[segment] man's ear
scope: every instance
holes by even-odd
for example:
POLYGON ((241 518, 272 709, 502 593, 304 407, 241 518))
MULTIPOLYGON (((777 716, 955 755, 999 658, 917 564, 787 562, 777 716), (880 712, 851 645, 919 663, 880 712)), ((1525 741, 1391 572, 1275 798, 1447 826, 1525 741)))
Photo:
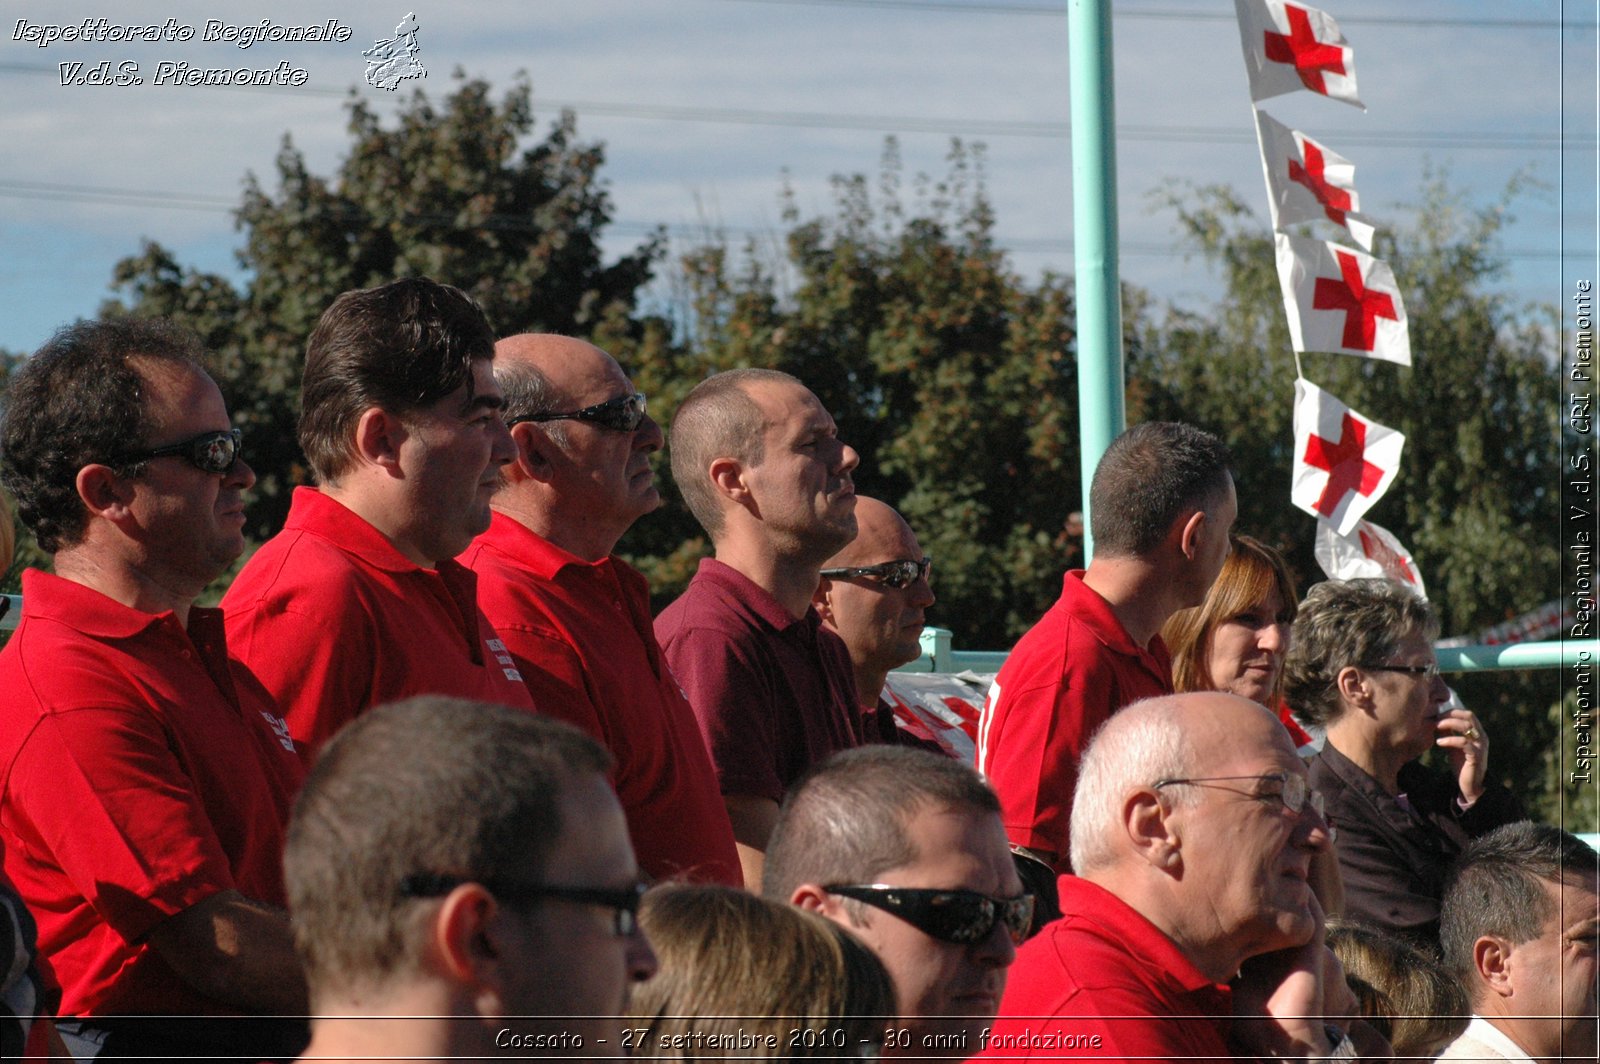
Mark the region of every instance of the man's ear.
POLYGON ((400 475, 400 449, 410 434, 410 430, 398 416, 380 407, 366 408, 359 416, 355 427, 353 443, 356 457, 359 462, 380 467, 394 475, 400 475))
POLYGON ((750 506, 751 496, 746 480, 744 467, 739 460, 731 457, 722 457, 713 460, 710 465, 708 471, 711 484, 717 492, 743 506, 750 506))
POLYGON ((499 961, 499 949, 490 930, 498 909, 495 899, 478 883, 466 883, 453 889, 435 911, 431 919, 428 939, 436 962, 451 982, 481 984, 488 970, 499 961))
POLYGON ((1181 837, 1172 821, 1171 811, 1164 804, 1158 791, 1147 787, 1130 792, 1124 799, 1121 811, 1123 829, 1135 852, 1155 868, 1175 872, 1181 865, 1181 837))
POLYGON ((790 905, 802 910, 818 913, 819 915, 830 916, 838 909, 838 898, 823 889, 818 883, 803 883, 796 887, 789 900, 790 905))
POLYGON ((523 422, 511 427, 510 433, 517 447, 517 456, 510 468, 525 477, 547 483, 553 478, 555 444, 539 425, 531 422, 523 422))
POLYGON ((834 621, 831 604, 832 580, 826 577, 820 577, 817 588, 812 597, 812 604, 823 621, 832 625, 834 621))
POLYGON ((132 478, 121 477, 108 466, 101 464, 89 464, 79 470, 75 479, 77 494, 90 515, 116 521, 126 516, 133 499, 135 490, 132 478))
MULTIPOLYGON (((1483 935, 1475 940, 1472 951, 1473 963, 1480 984, 1490 992, 1501 997, 1512 997, 1511 960, 1512 946, 1499 936, 1483 935)), ((1470 997, 1472 988, 1468 988, 1470 997)))
POLYGON ((1175 523, 1179 524, 1178 547, 1186 559, 1193 560, 1197 556, 1201 531, 1207 518, 1205 510, 1197 510, 1184 517, 1180 517, 1175 523))

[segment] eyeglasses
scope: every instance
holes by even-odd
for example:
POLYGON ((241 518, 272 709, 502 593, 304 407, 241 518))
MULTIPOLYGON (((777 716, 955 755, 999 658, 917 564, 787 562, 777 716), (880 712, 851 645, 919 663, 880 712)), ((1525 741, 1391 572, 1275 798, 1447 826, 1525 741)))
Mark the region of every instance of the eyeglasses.
POLYGON ((924 556, 921 560, 898 559, 867 567, 847 567, 823 569, 819 575, 831 579, 852 579, 866 577, 879 581, 887 587, 898 589, 905 588, 918 579, 927 579, 931 571, 932 559, 924 556))
POLYGON ((145 451, 127 452, 121 456, 124 461, 137 462, 160 457, 173 456, 181 457, 196 468, 211 474, 227 474, 233 467, 241 454, 242 430, 236 428, 204 433, 178 443, 145 451))
POLYGON ((1440 676, 1440 672, 1437 662, 1431 662, 1421 665, 1383 664, 1364 664, 1357 667, 1370 671, 1386 671, 1413 675, 1424 676, 1431 680, 1440 676))
POLYGON ((572 412, 523 415, 511 418, 507 422, 508 427, 525 422, 542 422, 569 419, 587 421, 609 430, 627 432, 635 431, 646 415, 646 397, 642 392, 619 396, 601 403, 572 412))
POLYGON ((935 939, 965 945, 986 941, 997 922, 1003 923, 1012 942, 1017 945, 1023 941, 1032 922, 1035 899, 1030 893, 1011 898, 996 898, 976 891, 896 887, 879 884, 867 885, 833 885, 822 888, 827 892, 859 901, 894 915, 935 939))
POLYGON ((410 875, 401 881, 400 892, 403 897, 421 898, 442 896, 458 886, 471 882, 478 883, 497 897, 513 903, 526 904, 546 898, 596 905, 613 910, 612 930, 617 937, 630 937, 638 932, 637 914, 643 896, 648 889, 646 884, 638 883, 622 888, 596 888, 527 884, 494 878, 462 877, 440 874, 423 873, 410 875))
POLYGON ((1214 788, 1241 794, 1259 801, 1280 803, 1291 815, 1299 816, 1308 804, 1326 824, 1325 800, 1322 794, 1311 789, 1306 777, 1284 772, 1270 774, 1197 778, 1172 778, 1159 780, 1152 786, 1156 789, 1177 785, 1205 786, 1216 783, 1235 781, 1253 781, 1279 784, 1278 789, 1249 792, 1223 787, 1214 788))

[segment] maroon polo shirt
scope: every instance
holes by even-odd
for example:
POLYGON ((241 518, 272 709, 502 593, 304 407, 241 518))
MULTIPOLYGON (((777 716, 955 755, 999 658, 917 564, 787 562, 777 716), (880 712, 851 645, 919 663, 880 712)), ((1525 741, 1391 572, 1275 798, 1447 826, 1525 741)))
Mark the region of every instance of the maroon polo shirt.
POLYGON ((531 703, 517 668, 476 605, 476 576, 453 560, 440 561, 434 570, 412 563, 375 528, 346 507, 313 488, 296 488, 285 527, 250 558, 222 600, 232 652, 257 676, 280 705, 303 755, 309 760, 336 731, 368 708, 417 695, 443 694, 527 708, 531 703))
POLYGON ((1105 600, 1082 582, 1083 569, 1065 573, 1062 595, 1008 655, 989 691, 980 719, 976 765, 999 794, 1006 831, 1012 843, 1057 854, 1056 871, 1067 872, 1070 812, 1080 758, 1091 736, 1115 711, 1139 699, 1172 693, 1170 656, 1158 635, 1147 650, 1134 643, 1105 600))
POLYGON ((216 1014, 231 1011, 184 984, 145 940, 152 927, 221 891, 231 889, 279 909, 286 905, 281 868, 285 821, 304 769, 267 693, 228 660, 222 615, 215 609, 191 608, 186 629, 171 611, 149 615, 76 583, 31 569, 23 574, 22 622, 0 654, 0 839, 5 872, 36 918, 40 966, 62 990, 61 1014, 90 1017, 125 1013, 216 1014))
POLYGON ((774 597, 729 565, 704 558, 685 592, 656 618, 655 630, 668 661, 694 711, 716 767, 721 793, 781 800, 790 785, 811 766, 835 751, 861 745, 853 673, 845 643, 823 627, 814 608, 796 620, 774 597))
POLYGON ((652 627, 646 581, 636 570, 613 556, 589 563, 550 543, 507 515, 495 512, 489 529, 459 559, 477 574, 479 605, 513 658, 538 711, 568 721, 592 735, 614 755, 613 777, 641 869, 654 878, 743 885, 731 824, 718 791, 714 769, 690 707, 664 661, 652 627))

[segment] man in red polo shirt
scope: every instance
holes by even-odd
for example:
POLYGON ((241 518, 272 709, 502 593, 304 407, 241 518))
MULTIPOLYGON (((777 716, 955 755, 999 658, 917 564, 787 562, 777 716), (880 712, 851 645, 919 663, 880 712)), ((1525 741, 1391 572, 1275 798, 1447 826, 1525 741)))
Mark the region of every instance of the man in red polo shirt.
POLYGON ((841 639, 824 629, 811 603, 823 562, 857 535, 851 474, 860 457, 839 439, 834 421, 814 394, 790 374, 746 368, 717 374, 698 384, 679 408, 672 423, 671 460, 676 485, 713 542, 716 557, 702 560, 686 592, 657 618, 656 633, 707 739, 732 824, 746 885, 759 890, 763 855, 786 789, 812 764, 861 742, 851 660, 841 639))
POLYGON ((275 697, 307 759, 343 725, 371 706, 419 694, 439 693, 526 707, 530 702, 519 671, 476 605, 475 576, 454 560, 489 523, 489 503, 500 469, 515 453, 500 413, 502 399, 492 374, 493 332, 478 306, 463 291, 423 278, 412 278, 371 289, 343 293, 324 313, 308 342, 298 437, 319 487, 296 489, 285 528, 251 556, 224 598, 231 648, 275 697))
POLYGON ((1348 1015, 1353 998, 1321 936, 1321 912, 1308 880, 1312 857, 1329 851, 1332 835, 1296 750, 1275 716, 1249 700, 1225 693, 1196 693, 1145 700, 1120 712, 1098 733, 1083 756, 1071 824, 1071 861, 1078 874, 1059 878, 1063 916, 1020 947, 996 1021, 981 1046, 995 1059, 1146 1061, 1323 1060, 1356 1055, 1348 1037, 1324 1018, 1348 1015))
POLYGON ((1001 797, 1005 827, 1031 886, 1041 886, 1047 912, 1050 871, 1067 872, 1068 828, 1078 761, 1092 733, 1123 705, 1172 691, 1170 658, 1158 632, 1172 612, 1200 603, 1230 551, 1228 534, 1238 510, 1227 449, 1215 436, 1185 424, 1156 422, 1133 427, 1114 440, 1099 462, 1091 486, 1091 519, 1095 553, 1088 569, 1066 572, 1061 597, 1012 650, 991 687, 980 720, 976 762, 1001 797))
POLYGON ((602 743, 616 758, 612 773, 640 864, 650 877, 742 884, 731 826, 694 716, 664 660, 652 628, 647 581, 611 551, 633 522, 661 505, 649 459, 662 445, 662 434, 626 374, 609 354, 579 339, 547 334, 523 334, 499 341, 493 366, 518 456, 502 470, 490 527, 459 560, 477 573, 480 606, 514 660, 538 710, 574 723, 602 743))
POLYGON ((54 572, 25 571, 22 621, 0 655, 0 840, 6 874, 37 920, 40 967, 61 990, 61 1032, 75 1053, 167 1059, 216 1054, 246 1044, 264 1057, 293 1055, 305 1039, 303 1023, 262 1019, 243 1029, 242 1015, 305 1015, 305 984, 292 952, 280 860, 290 802, 303 777, 299 757, 271 699, 228 659, 221 615, 191 604, 243 549, 243 494, 254 482, 219 390, 202 368, 199 341, 167 323, 126 319, 76 324, 57 333, 9 382, 3 431, 4 480, 41 549, 52 555, 54 572))

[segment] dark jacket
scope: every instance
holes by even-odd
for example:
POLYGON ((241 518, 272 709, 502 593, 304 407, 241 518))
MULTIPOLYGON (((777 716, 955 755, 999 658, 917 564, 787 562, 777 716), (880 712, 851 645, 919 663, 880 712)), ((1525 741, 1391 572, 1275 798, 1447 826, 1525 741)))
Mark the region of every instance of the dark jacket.
POLYGON ((1325 799, 1328 819, 1338 832, 1336 848, 1345 891, 1345 916, 1381 929, 1399 932, 1432 949, 1437 950, 1440 902, 1452 865, 1472 839, 1502 825, 1525 817, 1520 801, 1503 788, 1492 784, 1464 814, 1457 803, 1460 794, 1455 780, 1412 762, 1401 768, 1397 782, 1414 811, 1408 811, 1375 780, 1328 743, 1309 762, 1311 786, 1325 799))

